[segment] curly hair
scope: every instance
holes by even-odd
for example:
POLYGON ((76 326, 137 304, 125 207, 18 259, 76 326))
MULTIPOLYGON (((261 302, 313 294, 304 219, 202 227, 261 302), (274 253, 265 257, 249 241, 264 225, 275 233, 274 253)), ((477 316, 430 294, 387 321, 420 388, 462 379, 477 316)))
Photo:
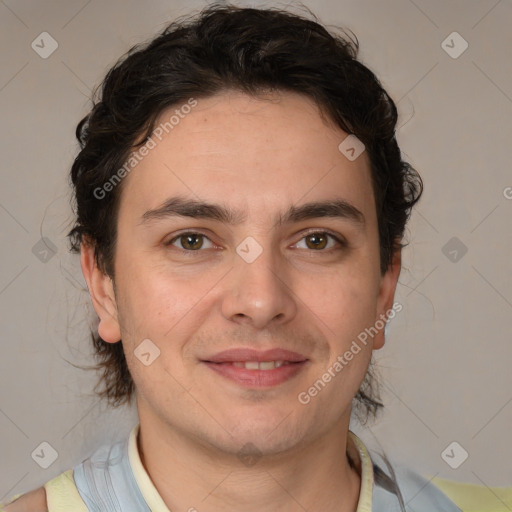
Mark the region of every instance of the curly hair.
MULTIPOLYGON (((423 187, 419 174, 402 159, 395 135, 397 112, 395 104, 372 71, 357 60, 359 45, 356 37, 341 30, 331 33, 310 13, 312 18, 277 9, 242 8, 215 3, 196 14, 171 23, 151 41, 134 46, 111 68, 93 96, 93 108, 78 124, 76 134, 81 149, 72 166, 70 174, 74 195, 75 225, 69 233, 72 251, 79 252, 82 244, 93 244, 98 268, 115 281, 114 256, 119 201, 123 190, 122 183, 100 198, 93 191, 105 184, 121 168, 133 149, 139 147, 149 139, 162 112, 191 98, 209 97, 229 89, 255 96, 268 91, 296 92, 314 100, 323 115, 340 128, 363 142, 369 159, 378 220, 381 273, 385 272, 391 263, 394 252, 401 247, 406 223, 412 207, 421 195, 423 187)), ((95 390, 103 383, 103 389, 97 393, 114 407, 130 401, 134 393, 134 383, 127 366, 121 343, 106 343, 93 331, 92 336, 98 364, 94 367, 102 372, 95 390)), ((355 400, 366 412, 366 418, 383 405, 376 397, 371 365, 355 400)))

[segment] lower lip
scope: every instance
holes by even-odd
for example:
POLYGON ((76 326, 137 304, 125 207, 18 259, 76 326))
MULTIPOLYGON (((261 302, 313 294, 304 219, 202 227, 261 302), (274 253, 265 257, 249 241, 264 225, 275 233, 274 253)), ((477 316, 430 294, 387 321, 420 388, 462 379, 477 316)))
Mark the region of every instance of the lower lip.
POLYGON ((245 387, 269 387, 278 385, 290 379, 301 371, 308 361, 302 361, 285 365, 269 370, 250 370, 243 368, 236 367, 231 364, 214 363, 210 362, 204 362, 204 364, 219 374, 245 387))

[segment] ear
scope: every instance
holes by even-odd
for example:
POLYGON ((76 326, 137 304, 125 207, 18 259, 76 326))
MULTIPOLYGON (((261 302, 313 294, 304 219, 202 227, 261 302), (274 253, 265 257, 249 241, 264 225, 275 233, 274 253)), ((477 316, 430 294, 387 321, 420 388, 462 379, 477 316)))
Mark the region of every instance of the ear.
MULTIPOLYGON (((401 248, 399 248, 394 251, 391 263, 386 272, 382 275, 381 280, 378 298, 376 324, 379 325, 384 320, 385 321, 388 312, 393 308, 395 292, 401 269, 401 248)), ((382 348, 385 342, 385 338, 384 327, 373 337, 373 349, 376 350, 382 348)))
POLYGON ((81 266, 83 274, 87 284, 94 308, 100 320, 98 328, 98 333, 103 340, 109 343, 115 343, 121 340, 121 333, 118 318, 117 306, 112 279, 101 271, 98 267, 95 256, 95 248, 92 243, 83 242, 81 246, 81 266))

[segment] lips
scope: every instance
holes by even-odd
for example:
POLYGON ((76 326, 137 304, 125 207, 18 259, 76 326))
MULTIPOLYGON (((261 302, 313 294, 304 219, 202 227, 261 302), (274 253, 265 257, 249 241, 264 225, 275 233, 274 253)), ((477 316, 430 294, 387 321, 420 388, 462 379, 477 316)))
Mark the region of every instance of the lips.
POLYGON ((261 351, 245 348, 235 348, 220 352, 204 360, 205 362, 218 363, 230 363, 263 362, 278 361, 290 363, 307 361, 307 357, 302 354, 295 352, 279 348, 261 351))
POLYGON ((306 365, 308 360, 304 355, 283 349, 273 349, 265 351, 260 351, 244 348, 231 349, 215 354, 202 362, 217 374, 232 381, 244 387, 255 388, 267 388, 281 384, 298 374, 306 365))

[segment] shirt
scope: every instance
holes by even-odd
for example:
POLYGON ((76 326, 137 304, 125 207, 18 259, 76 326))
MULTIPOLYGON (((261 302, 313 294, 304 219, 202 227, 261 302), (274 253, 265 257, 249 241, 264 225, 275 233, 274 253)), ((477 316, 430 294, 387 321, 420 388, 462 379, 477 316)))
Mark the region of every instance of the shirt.
MULTIPOLYGON (((117 442, 111 445, 104 445, 75 467, 59 475, 45 484, 49 512, 149 512, 170 512, 158 492, 141 462, 136 439, 141 425, 137 424, 131 431, 127 440, 117 442)), ((357 458, 355 465, 361 477, 361 483, 357 512, 503 512, 512 510, 512 488, 486 488, 465 484, 460 484, 437 478, 428 479, 404 466, 394 464, 388 465, 383 457, 376 453, 370 453, 358 436, 349 430, 347 448, 352 458, 357 458)), ((16 494, 4 506, 21 496, 16 494)), ((189 510, 194 510, 192 503, 189 510)))

